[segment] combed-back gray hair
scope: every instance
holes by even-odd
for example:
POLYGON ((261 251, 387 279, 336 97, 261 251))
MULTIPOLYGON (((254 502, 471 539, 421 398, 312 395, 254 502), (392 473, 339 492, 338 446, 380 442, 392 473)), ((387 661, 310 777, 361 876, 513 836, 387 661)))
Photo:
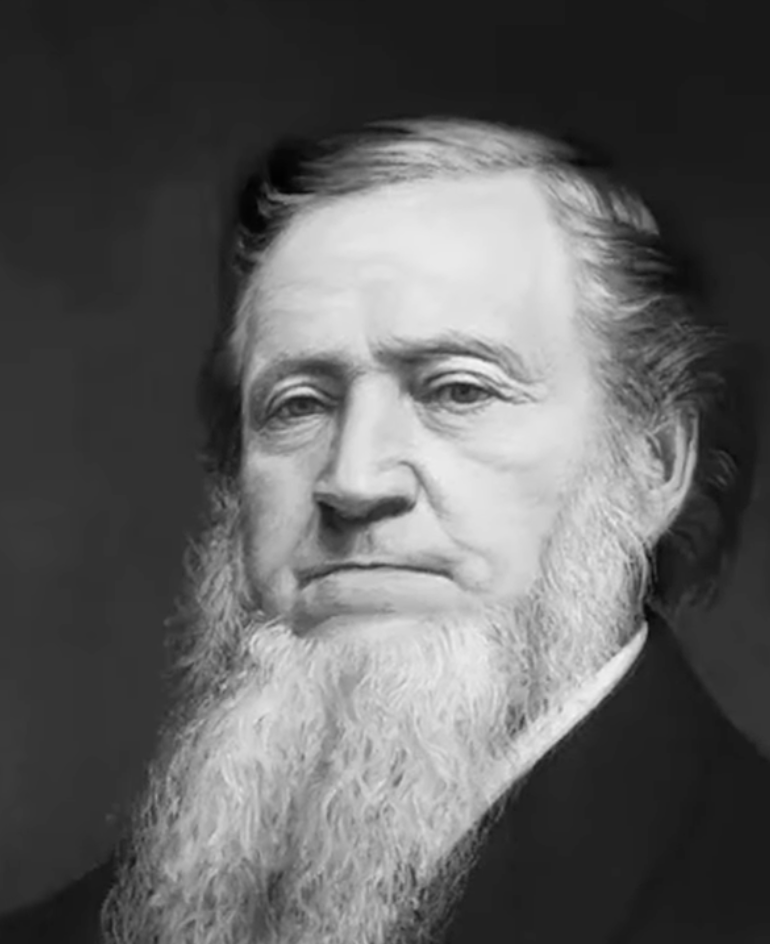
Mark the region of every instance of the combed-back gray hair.
POLYGON ((208 435, 202 458, 209 473, 232 478, 240 464, 240 352, 234 342, 239 305, 264 252, 299 213, 338 197, 408 182, 476 176, 525 169, 533 175, 545 195, 573 257, 578 290, 580 327, 591 340, 596 372, 608 404, 612 427, 619 431, 649 433, 678 414, 698 418, 698 452, 694 480, 684 506, 654 547, 647 604, 673 615, 683 603, 712 603, 737 546, 741 519, 750 497, 756 454, 755 404, 744 350, 711 321, 692 279, 692 270, 665 245, 656 222, 643 200, 616 179, 604 164, 572 145, 533 132, 454 117, 375 122, 356 131, 317 140, 289 140, 276 146, 243 185, 224 248, 222 306, 214 342, 200 377, 199 402, 208 435))

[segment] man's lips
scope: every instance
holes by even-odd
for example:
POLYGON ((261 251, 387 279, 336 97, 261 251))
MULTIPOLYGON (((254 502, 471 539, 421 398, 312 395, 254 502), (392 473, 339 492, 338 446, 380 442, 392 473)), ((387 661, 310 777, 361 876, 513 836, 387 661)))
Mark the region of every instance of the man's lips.
POLYGON ((446 557, 402 554, 398 556, 362 557, 328 560, 295 568, 297 594, 292 603, 291 619, 301 635, 323 625, 332 628, 348 624, 355 626, 374 620, 402 616, 421 618, 457 605, 462 595, 453 577, 451 566, 446 557))
POLYGON ((360 571, 387 570, 406 571, 446 577, 450 575, 446 566, 441 566, 438 561, 426 560, 422 561, 404 560, 355 560, 328 562, 301 569, 298 573, 299 582, 301 587, 313 581, 327 576, 331 574, 360 571))

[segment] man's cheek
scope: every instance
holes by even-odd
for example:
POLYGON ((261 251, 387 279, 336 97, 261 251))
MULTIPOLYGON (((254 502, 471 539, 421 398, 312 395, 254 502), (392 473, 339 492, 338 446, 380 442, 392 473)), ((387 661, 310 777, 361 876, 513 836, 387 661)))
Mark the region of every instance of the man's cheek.
POLYGON ((245 532, 244 540, 245 566, 249 583, 266 605, 272 600, 272 609, 282 610, 289 605, 294 583, 293 576, 294 563, 310 525, 307 504, 298 496, 295 500, 287 501, 284 496, 276 496, 272 489, 256 487, 249 497, 244 517, 245 532))
POLYGON ((261 501, 258 506, 251 509, 247 516, 248 528, 246 544, 249 549, 253 567, 262 575, 266 575, 283 565, 290 556, 296 540, 297 531, 296 510, 283 509, 276 504, 271 505, 261 501))
POLYGON ((470 551, 466 559, 465 576, 469 586, 495 598, 499 598, 525 592, 539 573, 541 555, 547 539, 554 527, 560 505, 558 489, 550 488, 542 477, 528 489, 519 481, 514 488, 500 489, 496 495, 492 489, 487 490, 483 509, 477 506, 477 512, 462 542, 470 551))

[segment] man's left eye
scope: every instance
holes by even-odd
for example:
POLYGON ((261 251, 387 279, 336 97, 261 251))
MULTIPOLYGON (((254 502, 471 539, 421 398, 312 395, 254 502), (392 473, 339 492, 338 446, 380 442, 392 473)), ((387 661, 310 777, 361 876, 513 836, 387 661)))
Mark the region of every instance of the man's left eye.
POLYGON ((470 408, 483 405, 496 396, 494 391, 473 381, 463 379, 459 379, 434 385, 426 393, 426 399, 433 403, 450 408, 460 409, 464 407, 470 408))

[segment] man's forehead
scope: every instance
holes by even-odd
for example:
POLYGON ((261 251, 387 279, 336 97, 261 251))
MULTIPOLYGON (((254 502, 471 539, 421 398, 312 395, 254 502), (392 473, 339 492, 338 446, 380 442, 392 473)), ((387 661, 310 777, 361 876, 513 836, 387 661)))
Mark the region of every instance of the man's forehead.
POLYGON ((265 261, 260 280, 265 289, 291 284, 299 272, 320 282, 330 261, 343 265, 369 262, 373 259, 403 265, 408 260, 414 268, 437 273, 449 280, 488 273, 498 263, 522 270, 531 266, 538 256, 560 252, 561 242, 542 191, 529 172, 518 171, 458 180, 433 180, 383 187, 370 192, 349 195, 323 203, 298 216, 279 237, 265 261))
POLYGON ((246 347, 271 348, 340 331, 349 336, 360 329, 369 336, 428 337, 434 332, 465 331, 476 326, 488 336, 511 334, 529 348, 541 347, 547 337, 564 337, 574 305, 569 261, 543 196, 531 177, 519 172, 471 180, 422 182, 337 199, 295 220, 269 251, 251 287, 243 313, 249 323, 241 326, 246 347))
POLYGON ((304 265, 291 271, 271 271, 255 287, 254 308, 263 315, 292 317, 333 310, 350 312, 364 308, 370 311, 394 311, 403 306, 419 307, 424 311, 439 306, 447 314, 452 307, 477 305, 485 296, 491 302, 493 286, 469 283, 459 278, 454 278, 451 272, 439 273, 430 272, 404 255, 390 257, 380 252, 376 257, 367 258, 363 255, 354 259, 337 258, 332 269, 309 257, 304 265))

